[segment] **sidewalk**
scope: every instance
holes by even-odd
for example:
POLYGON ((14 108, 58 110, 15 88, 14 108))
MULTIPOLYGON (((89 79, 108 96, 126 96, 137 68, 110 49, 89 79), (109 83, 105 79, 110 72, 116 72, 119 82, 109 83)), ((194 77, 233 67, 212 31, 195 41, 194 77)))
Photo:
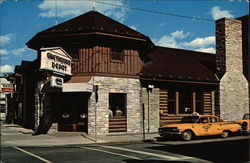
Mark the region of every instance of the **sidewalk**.
MULTIPOLYGON (((97 137, 97 142, 95 142, 95 135, 88 135, 84 133, 78 132, 74 133, 70 132, 58 132, 39 135, 31 135, 34 133, 32 130, 23 128, 15 124, 2 124, 1 122, 1 146, 50 146, 69 145, 84 144, 107 143, 122 143, 128 142, 126 143, 137 142, 142 142, 143 138, 142 134, 125 134, 99 135, 97 137)), ((145 139, 145 141, 155 140, 154 139, 160 135, 157 134, 146 134, 145 139)))

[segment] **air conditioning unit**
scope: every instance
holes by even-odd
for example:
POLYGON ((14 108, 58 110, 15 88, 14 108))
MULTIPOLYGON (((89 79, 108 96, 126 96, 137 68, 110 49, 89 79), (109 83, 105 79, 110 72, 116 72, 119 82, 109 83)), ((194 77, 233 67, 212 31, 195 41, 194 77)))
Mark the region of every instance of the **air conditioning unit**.
POLYGON ((63 84, 63 78, 59 77, 51 76, 50 81, 50 85, 51 87, 62 88, 63 84))

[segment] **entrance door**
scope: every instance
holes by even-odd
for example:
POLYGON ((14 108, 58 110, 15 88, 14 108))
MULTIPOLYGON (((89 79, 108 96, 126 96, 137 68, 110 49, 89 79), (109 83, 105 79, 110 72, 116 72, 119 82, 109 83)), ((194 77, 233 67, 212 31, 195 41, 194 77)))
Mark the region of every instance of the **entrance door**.
POLYGON ((87 121, 88 109, 88 100, 90 95, 87 93, 62 93, 61 95, 61 99, 56 102, 60 103, 58 108, 58 130, 60 131, 79 132, 87 132, 88 120, 87 121))

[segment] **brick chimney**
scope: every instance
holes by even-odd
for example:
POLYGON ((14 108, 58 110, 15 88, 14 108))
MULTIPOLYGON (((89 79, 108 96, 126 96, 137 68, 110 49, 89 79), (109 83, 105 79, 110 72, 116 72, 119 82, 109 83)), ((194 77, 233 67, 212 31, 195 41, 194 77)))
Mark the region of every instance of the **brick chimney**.
POLYGON ((249 112, 249 95, 248 82, 243 74, 243 68, 242 45, 242 30, 241 21, 227 18, 223 18, 216 21, 216 60, 217 74, 220 79, 219 92, 219 103, 220 115, 222 119, 229 120, 234 120, 241 119, 244 113, 249 112))

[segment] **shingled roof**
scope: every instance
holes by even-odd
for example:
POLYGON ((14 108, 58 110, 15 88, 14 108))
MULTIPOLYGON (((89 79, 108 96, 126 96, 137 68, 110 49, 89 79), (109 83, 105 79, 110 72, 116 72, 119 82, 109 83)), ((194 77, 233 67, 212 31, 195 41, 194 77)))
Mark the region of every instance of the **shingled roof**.
POLYGON ((91 11, 71 19, 67 21, 47 29, 43 31, 36 34, 31 40, 26 43, 29 46, 36 41, 37 41, 42 37, 54 36, 61 35, 59 36, 65 35, 69 35, 73 34, 74 36, 79 35, 86 35, 95 33, 96 34, 104 35, 108 34, 112 34, 112 36, 124 36, 127 38, 142 40, 151 40, 146 36, 136 31, 129 27, 122 24, 117 21, 110 18, 96 11, 91 11))
POLYGON ((215 54, 204 53, 193 51, 177 49, 161 47, 156 47, 152 53, 148 54, 149 58, 152 60, 145 64, 140 73, 141 78, 152 78, 156 79, 175 80, 189 81, 210 82, 218 82, 218 79, 215 74, 215 54))

